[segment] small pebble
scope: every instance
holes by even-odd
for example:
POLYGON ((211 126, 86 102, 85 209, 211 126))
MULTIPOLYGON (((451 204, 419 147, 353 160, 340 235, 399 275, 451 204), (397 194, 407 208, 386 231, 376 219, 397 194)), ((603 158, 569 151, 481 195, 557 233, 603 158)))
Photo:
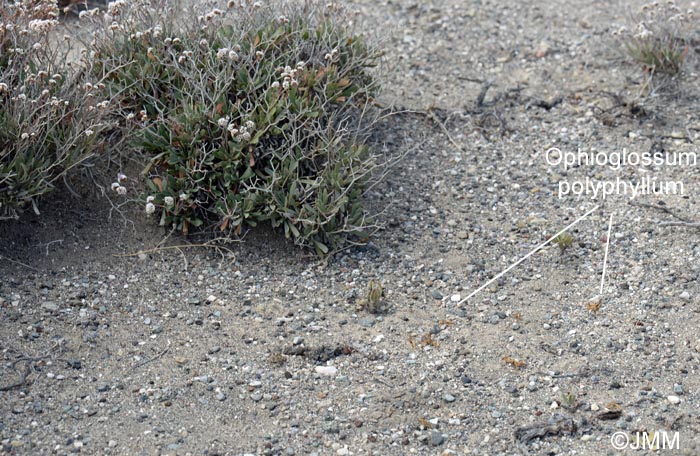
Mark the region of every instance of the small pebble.
POLYGON ((668 402, 675 405, 675 404, 679 404, 681 401, 681 399, 677 396, 673 395, 669 395, 667 398, 668 402))
POLYGON ((338 370, 335 366, 316 366, 315 368, 315 372, 321 375, 323 375, 332 376, 336 374, 338 370))
POLYGON ((431 432, 430 439, 430 445, 436 447, 441 445, 445 440, 445 438, 441 432, 435 430, 431 432))

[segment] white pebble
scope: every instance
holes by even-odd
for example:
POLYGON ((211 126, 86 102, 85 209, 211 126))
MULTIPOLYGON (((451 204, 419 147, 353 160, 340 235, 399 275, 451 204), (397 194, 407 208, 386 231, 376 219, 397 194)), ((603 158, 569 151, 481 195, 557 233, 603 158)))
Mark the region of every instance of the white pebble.
POLYGON ((326 375, 331 376, 336 374, 338 370, 335 366, 316 366, 315 368, 315 372, 322 375, 326 375))
POLYGON ((668 401, 672 404, 678 404, 682 401, 681 400, 678 396, 673 395, 669 395, 667 398, 668 401))
POLYGON ((462 299, 461 298, 460 294, 456 294, 452 295, 451 298, 450 298, 452 302, 458 302, 462 299))

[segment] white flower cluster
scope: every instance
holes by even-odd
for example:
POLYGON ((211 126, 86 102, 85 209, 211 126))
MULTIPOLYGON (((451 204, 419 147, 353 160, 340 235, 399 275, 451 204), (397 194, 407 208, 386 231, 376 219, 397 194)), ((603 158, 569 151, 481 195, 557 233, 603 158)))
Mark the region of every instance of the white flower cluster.
POLYGON ((198 17, 199 22, 210 22, 214 20, 215 18, 220 17, 224 15, 223 11, 217 8, 215 8, 210 12, 205 15, 201 16, 198 17))
POLYGON ((668 1, 664 3, 655 2, 644 5, 641 9, 641 13, 636 25, 632 31, 629 30, 624 26, 612 32, 612 36, 630 36, 640 41, 651 40, 665 40, 668 35, 676 35, 680 32, 680 28, 693 17, 693 10, 682 11, 673 1, 668 1))
POLYGON ((109 30, 113 32, 117 31, 121 31, 125 30, 124 26, 121 24, 115 21, 113 21, 108 28, 109 28, 109 30))
MULTIPOLYGON (((241 7, 250 6, 254 9, 258 9, 262 7, 262 2, 258 1, 248 0, 241 0, 239 6, 241 7)), ((236 1, 234 0, 229 0, 227 4, 228 8, 232 8, 236 6, 236 1)))
POLYGON ((100 9, 95 8, 91 10, 84 10, 79 13, 79 19, 82 19, 88 17, 92 17, 96 16, 100 13, 100 9))
POLYGON ((129 39, 130 41, 134 41, 140 39, 144 37, 153 36, 151 37, 157 38, 161 36, 162 32, 162 28, 159 26, 154 26, 156 27, 146 29, 143 32, 139 31, 135 33, 130 34, 129 39))
POLYGON ((155 206, 153 203, 154 199, 155 201, 155 196, 147 196, 145 210, 147 215, 152 215, 155 211, 155 206))
POLYGON ((111 2, 108 4, 108 8, 107 10, 109 15, 113 16, 117 16, 121 14, 126 8, 127 6, 127 2, 123 0, 116 0, 118 1, 111 2))
POLYGON ((253 121, 249 120, 239 127, 237 127, 235 123, 232 123, 228 117, 218 118, 217 124, 222 128, 225 128, 231 135, 233 139, 239 142, 243 141, 244 142, 250 141, 252 137, 252 133, 256 126, 253 121))
POLYGON ((611 33, 614 37, 615 36, 625 35, 628 31, 627 27, 623 26, 622 25, 619 29, 615 30, 611 33))
POLYGON ((92 91, 94 89, 103 90, 106 88, 105 84, 100 82, 96 86, 89 82, 87 82, 83 85, 83 89, 88 93, 92 91))
MULTIPOLYGON (((290 87, 294 87, 298 86, 297 76, 306 69, 306 63, 303 61, 299 61, 294 69, 288 65, 277 70, 281 72, 282 80, 281 86, 284 90, 288 90, 290 87)), ((275 81, 272 85, 273 89, 279 87, 279 82, 275 81)))
MULTIPOLYGON (((127 191, 126 187, 122 184, 127 178, 127 176, 122 173, 119 173, 117 177, 117 181, 112 183, 111 185, 111 189, 121 196, 126 195, 127 191)), ((87 130, 86 133, 87 135, 87 130)))
POLYGON ((339 52, 337 48, 334 48, 330 53, 326 53, 324 57, 324 59, 330 63, 334 62, 338 60, 339 52))
POLYGON ((239 61, 239 55, 237 51, 241 51, 239 46, 235 46, 233 50, 225 47, 219 49, 216 55, 218 60, 227 60, 233 62, 239 61))
POLYGON ((50 101, 50 105, 54 107, 60 106, 62 104, 65 106, 69 106, 69 104, 70 104, 68 100, 61 100, 54 96, 55 97, 51 97, 50 101))
POLYGON ((645 21, 641 21, 636 28, 637 30, 633 37, 643 40, 644 40, 651 37, 654 33, 648 28, 647 29, 647 25, 645 21))
POLYGON ((178 63, 183 63, 191 59, 193 55, 193 52, 191 51, 183 51, 181 55, 178 58, 178 63))
POLYGON ((34 19, 29 22, 27 26, 29 30, 35 33, 42 34, 50 32, 54 27, 58 25, 58 21, 54 19, 34 19))
POLYGON ((97 103, 93 106, 88 106, 88 111, 92 112, 96 109, 100 110, 104 110, 108 108, 111 101, 107 100, 103 100, 103 101, 97 103))
MULTIPOLYGON (((146 200, 145 210, 147 215, 150 215, 154 213, 156 208, 154 202, 156 198, 154 195, 149 195, 146 200)), ((172 209, 175 205, 175 198, 171 196, 165 196, 163 199, 163 206, 167 209, 172 209)), ((184 202, 188 200, 188 195, 184 192, 179 195, 179 200, 184 202)))

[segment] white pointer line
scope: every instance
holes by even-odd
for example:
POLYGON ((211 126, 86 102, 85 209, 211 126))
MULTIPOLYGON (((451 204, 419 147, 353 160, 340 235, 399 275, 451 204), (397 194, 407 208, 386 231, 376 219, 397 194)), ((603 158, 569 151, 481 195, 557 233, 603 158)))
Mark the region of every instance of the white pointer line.
POLYGON ((560 235, 565 232, 585 218, 598 209, 601 206, 597 205, 573 222, 555 234, 547 240, 538 246, 526 255, 494 277, 456 304, 459 306, 481 291, 489 285, 523 262, 551 242, 560 235))
POLYGON ((608 255, 609 248, 611 240, 611 232, 613 216, 613 213, 611 213, 610 216, 609 226, 607 234, 606 244, 604 258, 603 270, 601 279, 600 294, 601 295, 603 294, 607 263, 608 255))

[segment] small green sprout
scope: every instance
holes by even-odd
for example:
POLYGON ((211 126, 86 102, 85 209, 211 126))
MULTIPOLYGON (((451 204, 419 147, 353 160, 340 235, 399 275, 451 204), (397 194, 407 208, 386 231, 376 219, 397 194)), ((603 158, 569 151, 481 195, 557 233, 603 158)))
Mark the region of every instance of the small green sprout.
POLYGON ((573 241, 574 239, 572 235, 567 232, 563 232, 553 239, 553 241, 560 249, 560 253, 563 255, 565 251, 573 245, 573 241))
POLYGON ((384 292, 383 286, 380 281, 374 280, 370 280, 368 284, 367 293, 366 298, 361 301, 360 305, 362 309, 374 314, 375 313, 379 313, 381 310, 382 299, 384 292))
POLYGON ((370 305, 376 306, 379 302, 383 294, 383 288, 382 284, 378 281, 374 280, 370 280, 368 284, 368 301, 370 305))
POLYGON ((570 409, 574 408, 577 404, 576 395, 572 392, 565 392, 567 393, 562 393, 561 397, 562 399, 562 406, 565 408, 570 409))

